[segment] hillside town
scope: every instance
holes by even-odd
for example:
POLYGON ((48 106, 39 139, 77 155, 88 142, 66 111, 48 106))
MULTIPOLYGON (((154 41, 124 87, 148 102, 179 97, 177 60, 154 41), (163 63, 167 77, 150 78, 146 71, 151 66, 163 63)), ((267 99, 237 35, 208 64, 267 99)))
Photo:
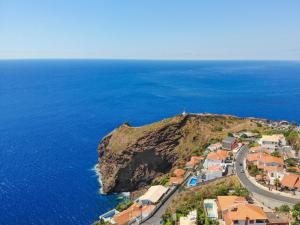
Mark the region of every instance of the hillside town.
POLYGON ((157 183, 150 185, 144 193, 135 199, 127 197, 115 208, 100 216, 97 224, 116 224, 120 225, 135 224, 162 224, 195 225, 199 224, 246 225, 278 225, 299 224, 300 203, 300 164, 298 155, 299 147, 299 127, 291 124, 286 121, 277 121, 257 120, 257 125, 268 128, 263 131, 255 130, 244 130, 234 133, 228 133, 226 137, 220 140, 213 139, 212 143, 207 143, 202 154, 192 155, 184 166, 176 168, 157 183), (197 195, 197 189, 213 186, 213 190, 223 190, 201 196, 198 206, 189 206, 188 202, 177 202, 173 199, 180 195, 185 196, 185 192, 197 195), (227 179, 235 179, 239 182, 237 186, 221 185, 227 179), (180 204, 173 213, 163 206, 180 204), (276 195, 283 199, 273 199, 271 195, 276 195), (215 182, 222 182, 220 186, 214 186, 215 182), (285 197, 286 201, 282 201, 285 197))

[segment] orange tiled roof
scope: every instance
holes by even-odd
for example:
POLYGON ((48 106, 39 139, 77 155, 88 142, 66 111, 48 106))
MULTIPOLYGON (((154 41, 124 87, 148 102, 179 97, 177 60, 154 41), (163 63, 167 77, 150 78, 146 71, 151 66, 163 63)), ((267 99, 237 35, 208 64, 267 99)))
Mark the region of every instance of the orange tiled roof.
POLYGON ((218 161, 225 160, 229 155, 228 151, 223 150, 219 150, 216 152, 211 152, 207 155, 207 159, 214 160, 214 161, 218 161))
POLYGON ((264 157, 268 155, 265 153, 258 152, 256 153, 248 154, 247 156, 247 160, 250 162, 254 162, 259 160, 264 157))
POLYGON ((216 153, 223 159, 227 159, 225 158, 229 157, 229 152, 225 150, 217 150, 217 152, 216 153))
POLYGON ((247 203, 247 202, 245 198, 246 197, 236 196, 232 195, 234 196, 218 196, 217 199, 219 206, 220 210, 223 211, 233 206, 234 205, 242 203, 247 203))
POLYGON ((135 203, 132 205, 127 209, 117 214, 113 217, 113 220, 119 225, 125 225, 130 221, 136 217, 140 216, 141 214, 141 206, 139 204, 135 203))
POLYGON ((181 177, 185 174, 185 170, 181 169, 175 169, 173 173, 176 177, 181 177))
POLYGON ((266 156, 261 159, 263 160, 259 160, 265 163, 275 163, 279 164, 284 165, 284 161, 282 157, 277 157, 269 155, 266 155, 266 156))
POLYGON ((187 166, 194 166, 200 163, 204 158, 204 156, 192 156, 189 162, 186 163, 187 166))
POLYGON ((184 178, 182 177, 171 177, 170 179, 170 183, 173 184, 181 184, 183 182, 184 178))
POLYGON ((256 147, 251 147, 249 150, 250 154, 261 152, 267 153, 270 154, 271 152, 271 150, 269 149, 264 148, 260 146, 254 146, 256 147))
POLYGON ((149 215, 155 208, 155 205, 146 205, 142 207, 142 210, 143 216, 149 215))
POLYGON ((224 216, 226 224, 226 225, 230 225, 235 220, 246 220, 246 218, 249 220, 259 220, 257 219, 263 220, 267 220, 267 216, 266 214, 261 207, 254 205, 252 205, 247 203, 244 203, 234 206, 227 211, 224 212, 224 216))
POLYGON ((258 168, 262 169, 267 172, 275 172, 275 171, 279 172, 284 170, 285 169, 281 166, 258 166, 258 168))
POLYGON ((149 215, 155 208, 155 205, 146 205, 142 207, 142 206, 137 203, 135 203, 127 209, 117 214, 113 217, 113 220, 119 225, 125 225, 130 221, 135 218, 140 216, 142 213, 144 217, 145 216, 149 215))
POLYGON ((284 161, 282 157, 278 157, 272 156, 263 152, 259 152, 250 154, 247 155, 247 160, 250 162, 260 161, 259 162, 264 164, 265 163, 275 163, 279 164, 284 165, 284 161))
MULTIPOLYGON (((286 175, 285 175, 281 181, 281 185, 289 188, 294 188, 297 182, 298 180, 299 182, 299 175, 291 173, 290 173, 286 175)), ((297 185, 299 185, 298 183, 297 185)))
POLYGON ((214 160, 214 161, 218 161, 222 160, 220 156, 215 152, 211 152, 207 155, 207 159, 214 160))

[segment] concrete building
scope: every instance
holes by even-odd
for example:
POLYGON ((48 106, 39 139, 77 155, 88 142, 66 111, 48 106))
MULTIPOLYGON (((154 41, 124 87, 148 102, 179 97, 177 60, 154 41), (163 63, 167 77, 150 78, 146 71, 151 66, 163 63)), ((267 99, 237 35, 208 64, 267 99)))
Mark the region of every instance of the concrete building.
POLYGON ((151 204, 155 204, 158 203, 161 198, 168 192, 168 188, 161 185, 155 185, 150 187, 145 194, 138 198, 138 202, 143 205, 151 204))
POLYGON ((207 156, 203 165, 203 166, 206 170, 208 167, 215 166, 221 166, 225 164, 225 160, 229 157, 229 152, 224 150, 217 150, 217 152, 210 152, 207 156))
POLYGON ((238 148, 238 143, 236 139, 237 138, 232 137, 229 137, 225 138, 222 142, 222 147, 226 150, 232 150, 236 148, 237 146, 238 148))
POLYGON ((276 134, 272 135, 263 135, 259 142, 263 148, 266 148, 271 150, 274 151, 278 149, 280 148, 278 147, 285 146, 286 144, 286 140, 284 136, 285 135, 279 134, 276 134))

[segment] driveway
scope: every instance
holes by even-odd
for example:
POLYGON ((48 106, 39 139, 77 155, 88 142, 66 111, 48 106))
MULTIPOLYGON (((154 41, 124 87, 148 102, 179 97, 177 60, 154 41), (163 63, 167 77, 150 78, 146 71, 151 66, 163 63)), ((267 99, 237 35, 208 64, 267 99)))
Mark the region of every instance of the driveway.
POLYGON ((273 193, 266 190, 260 188, 251 182, 248 178, 244 172, 241 172, 243 168, 244 159, 246 158, 248 151, 248 147, 247 149, 246 147, 241 149, 238 153, 236 157, 236 164, 235 162, 236 173, 242 184, 252 193, 262 201, 270 205, 268 206, 274 208, 275 206, 279 206, 283 204, 285 204, 292 205, 297 203, 300 202, 300 200, 299 199, 295 199, 291 197, 283 196, 277 194, 279 193, 273 193))

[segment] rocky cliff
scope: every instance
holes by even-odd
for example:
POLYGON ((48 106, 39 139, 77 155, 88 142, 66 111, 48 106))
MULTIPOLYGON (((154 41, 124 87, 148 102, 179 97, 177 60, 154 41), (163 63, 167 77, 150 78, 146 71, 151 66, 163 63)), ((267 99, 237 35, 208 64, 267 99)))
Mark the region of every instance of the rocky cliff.
POLYGON ((226 115, 198 114, 185 114, 166 119, 152 124, 140 127, 132 127, 127 124, 122 125, 103 138, 98 148, 99 158, 99 162, 98 169, 100 170, 102 183, 102 191, 105 193, 129 191, 134 191, 150 183, 154 179, 168 172, 175 166, 181 166, 185 164, 193 154, 201 154, 206 144, 214 139, 220 139, 226 136, 228 132, 233 132, 245 129, 256 129, 256 123, 249 119, 244 119, 226 115))

